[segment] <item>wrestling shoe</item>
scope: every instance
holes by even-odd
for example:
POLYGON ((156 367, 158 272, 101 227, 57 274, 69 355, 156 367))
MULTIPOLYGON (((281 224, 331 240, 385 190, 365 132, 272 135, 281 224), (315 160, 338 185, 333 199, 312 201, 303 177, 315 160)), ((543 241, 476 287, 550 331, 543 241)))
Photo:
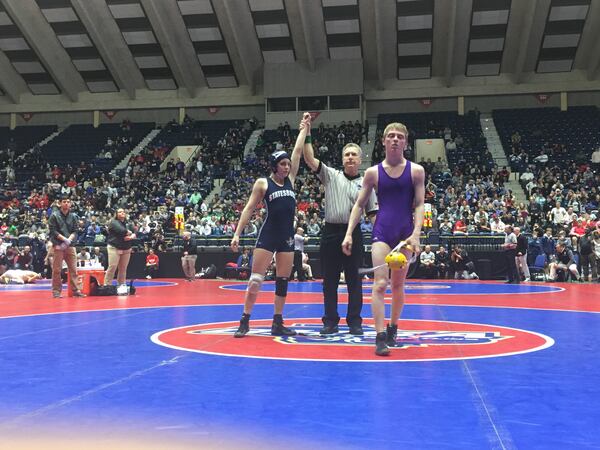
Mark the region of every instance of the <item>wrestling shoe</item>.
POLYGON ((397 325, 387 325, 386 330, 387 338, 386 342, 389 348, 390 347, 394 347, 398 346, 397 341, 396 343, 397 331, 397 325))
POLYGON ((349 333, 352 335, 357 336, 361 336, 365 334, 361 325, 350 325, 349 328, 349 333))
POLYGON ((334 334, 339 332, 339 327, 336 325, 325 325, 320 329, 319 333, 322 335, 325 335, 334 334))
POLYGON ((249 331, 249 323, 250 315, 244 313, 240 321, 240 324, 237 330, 234 334, 235 339, 236 338, 241 338, 245 336, 249 331))
POLYGON ((297 332, 290 328, 284 326, 282 316, 281 314, 274 314, 273 319, 271 330, 271 336, 296 336, 297 332))
POLYGON ((390 354, 390 350, 386 342, 387 341, 387 337, 386 332, 381 332, 376 334, 376 347, 375 354, 379 356, 387 356, 390 354))

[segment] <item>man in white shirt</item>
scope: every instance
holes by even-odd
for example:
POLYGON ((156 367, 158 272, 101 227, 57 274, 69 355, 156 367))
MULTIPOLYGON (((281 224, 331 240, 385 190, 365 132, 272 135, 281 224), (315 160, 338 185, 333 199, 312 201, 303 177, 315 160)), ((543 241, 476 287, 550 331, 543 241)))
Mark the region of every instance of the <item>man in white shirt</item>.
POLYGON ((555 207, 551 209, 550 214, 549 212, 549 217, 557 228, 564 227, 569 220, 568 214, 564 207, 562 207, 560 202, 556 202, 555 207))
POLYGON ((593 164, 597 166, 600 165, 600 147, 599 147, 592 153, 591 158, 592 165, 593 164))
POLYGON ((436 267, 435 264, 435 253, 431 249, 431 245, 426 245, 423 252, 420 255, 420 263, 422 267, 423 273, 425 278, 435 278, 436 267))
POLYGON ((530 168, 527 168, 525 172, 521 174, 520 179, 520 180, 524 182, 526 181, 530 181, 534 179, 534 174, 532 173, 530 168))
POLYGON ((505 232, 505 225, 498 216, 494 215, 494 216, 491 222, 491 229, 492 233, 500 234, 505 232))

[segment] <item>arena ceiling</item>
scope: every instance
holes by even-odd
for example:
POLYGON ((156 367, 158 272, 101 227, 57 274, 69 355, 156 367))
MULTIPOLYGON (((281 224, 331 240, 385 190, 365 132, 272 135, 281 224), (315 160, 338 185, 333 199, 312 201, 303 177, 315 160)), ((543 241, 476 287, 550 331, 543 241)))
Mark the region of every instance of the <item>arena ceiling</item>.
POLYGON ((384 89, 387 80, 399 81, 437 79, 449 88, 458 76, 476 80, 507 76, 516 84, 523 82, 530 74, 556 73, 566 75, 577 71, 586 81, 596 81, 600 71, 600 0, 0 0, 0 93, 7 102, 19 103, 24 93, 35 96, 60 95, 75 103, 81 93, 119 93, 133 100, 140 91, 178 90, 193 98, 211 88, 233 89, 249 85, 253 90, 262 83, 264 63, 299 62, 313 71, 321 60, 362 59, 364 81, 384 89))

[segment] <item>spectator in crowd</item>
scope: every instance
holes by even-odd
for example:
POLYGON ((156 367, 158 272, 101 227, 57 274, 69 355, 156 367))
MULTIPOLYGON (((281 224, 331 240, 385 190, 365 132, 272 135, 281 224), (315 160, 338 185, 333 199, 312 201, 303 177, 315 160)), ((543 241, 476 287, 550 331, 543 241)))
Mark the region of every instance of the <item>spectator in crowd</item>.
POLYGON ((181 261, 182 267, 186 281, 190 282, 194 281, 196 272, 197 248, 197 244, 195 239, 193 239, 190 231, 185 231, 182 236, 182 254, 181 261))
POLYGON ((314 279, 313 277, 312 268, 309 262, 309 258, 307 253, 304 252, 302 256, 302 260, 303 262, 302 267, 306 277, 309 281, 314 279))
POLYGON ((420 262, 422 269, 424 277, 430 279, 435 278, 436 272, 436 266, 435 261, 436 255, 431 249, 431 245, 426 245, 423 252, 420 255, 420 262))
POLYGON ((302 282, 306 279, 304 270, 302 268, 302 255, 304 251, 304 246, 310 237, 304 236, 304 230, 302 227, 298 227, 294 236, 294 258, 293 267, 290 279, 294 279, 296 276, 298 280, 302 282))
POLYGON ((54 211, 48 220, 50 238, 53 244, 52 287, 53 298, 61 298, 62 284, 61 272, 63 261, 65 261, 67 265, 69 273, 69 279, 74 297, 83 297, 87 296, 81 290, 76 272, 77 258, 76 249, 71 245, 76 241, 77 235, 78 217, 70 211, 71 207, 71 201, 68 196, 62 195, 60 202, 60 208, 54 211))
MULTIPOLYGON (((593 230, 592 235, 592 240, 595 262, 596 260, 596 268, 597 274, 600 274, 600 228, 597 228, 593 230)), ((600 277, 597 277, 596 280, 600 282, 600 277)))
POLYGON ((437 271, 439 278, 443 279, 447 279, 450 266, 450 254, 446 250, 444 246, 439 246, 437 253, 436 251, 435 263, 437 271))
POLYGON ((368 233, 372 233, 373 229, 373 225, 370 217, 369 216, 365 216, 360 226, 361 233, 364 234, 368 233))
POLYGON ((118 273, 117 278, 117 289, 123 290, 126 285, 126 274, 131 254, 133 241, 136 237, 133 224, 127 220, 127 216, 126 211, 122 208, 118 208, 113 218, 108 225, 107 251, 108 253, 108 268, 105 275, 105 286, 111 285, 116 272, 118 273))
POLYGON ((467 280, 474 279, 478 278, 478 277, 474 270, 474 266, 467 252, 459 245, 455 243, 450 257, 452 269, 454 270, 454 279, 463 279, 467 280))
POLYGON ((567 212, 558 200, 548 214, 549 219, 553 222, 555 228, 560 229, 567 226, 571 221, 567 212))
POLYGON ((94 250, 90 258, 91 264, 94 266, 101 266, 105 268, 107 267, 107 259, 105 254, 101 251, 100 247, 94 247, 94 250))
POLYGON ((23 249, 18 255, 14 265, 15 269, 29 270, 33 270, 33 257, 31 253, 31 248, 27 244, 23 249))
POLYGON ((250 248, 245 247, 242 252, 239 256, 237 260, 236 269, 238 274, 240 278, 244 279, 248 279, 250 275, 251 271, 252 263, 252 256, 250 253, 250 248))
POLYGON ((580 238, 586 234, 586 229, 584 225, 582 224, 582 220, 578 219, 573 221, 573 225, 570 230, 569 235, 570 236, 576 236, 574 237, 580 238))
POLYGON ((492 218, 491 227, 491 232, 495 234, 499 234, 504 233, 506 225, 504 224, 500 218, 496 215, 495 214, 492 218))
POLYGON ((559 242, 556 246, 556 251, 555 258, 549 265, 549 276, 551 281, 558 281, 558 275, 561 273, 566 275, 570 272, 575 281, 579 280, 579 274, 573 252, 563 242, 559 242))
POLYGON ((556 241, 553 236, 552 228, 548 227, 545 232, 541 239, 541 243, 543 251, 546 255, 548 261, 552 258, 550 257, 555 254, 556 241))
POLYGON ((599 147, 594 150, 594 151, 591 156, 591 159, 592 167, 595 171, 596 170, 600 169, 600 147, 599 147))
POLYGON ((158 272, 159 266, 159 257, 152 248, 148 248, 148 253, 146 257, 145 265, 146 279, 151 279, 156 277, 158 272))
POLYGON ((594 249, 594 240, 593 236, 594 232, 593 228, 588 228, 583 236, 582 235, 579 241, 579 248, 578 248, 580 259, 579 263, 581 268, 582 278, 583 281, 597 281, 598 277, 597 268, 597 261, 594 249), (589 278, 590 274, 590 268, 591 270, 591 279, 589 278))
POLYGON ((86 247, 82 247, 78 255, 78 262, 81 267, 86 266, 91 259, 91 255, 86 247))

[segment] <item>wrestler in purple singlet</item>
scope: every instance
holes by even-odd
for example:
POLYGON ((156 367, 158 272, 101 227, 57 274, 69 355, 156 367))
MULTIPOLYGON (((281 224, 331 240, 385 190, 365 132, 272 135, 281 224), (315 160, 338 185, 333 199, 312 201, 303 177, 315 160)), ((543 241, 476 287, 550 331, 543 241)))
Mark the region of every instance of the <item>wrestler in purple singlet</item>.
POLYGON ((382 163, 378 164, 378 177, 377 196, 379 207, 372 235, 372 242, 384 242, 392 249, 401 241, 407 239, 413 231, 414 226, 413 217, 414 188, 411 173, 411 165, 410 161, 406 160, 405 168, 400 177, 394 178, 390 177, 385 170, 382 163))

